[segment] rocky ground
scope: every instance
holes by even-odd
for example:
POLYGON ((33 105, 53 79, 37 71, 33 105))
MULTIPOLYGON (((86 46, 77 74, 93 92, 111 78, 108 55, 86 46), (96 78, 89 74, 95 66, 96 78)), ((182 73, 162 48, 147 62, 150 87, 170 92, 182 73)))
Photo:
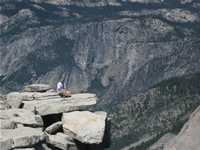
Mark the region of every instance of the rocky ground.
POLYGON ((62 149, 63 150, 74 150, 81 149, 85 150, 92 149, 102 149, 110 146, 110 122, 107 117, 107 113, 99 111, 95 112, 86 111, 87 108, 94 107, 97 103, 98 99, 95 94, 83 93, 85 94, 76 94, 63 98, 58 95, 54 90, 50 89, 49 85, 39 84, 27 86, 26 85, 25 92, 21 93, 17 92, 13 92, 6 95, 1 95, 0 104, 0 125, 1 133, 0 144, 1 150, 17 149, 46 150, 62 149))

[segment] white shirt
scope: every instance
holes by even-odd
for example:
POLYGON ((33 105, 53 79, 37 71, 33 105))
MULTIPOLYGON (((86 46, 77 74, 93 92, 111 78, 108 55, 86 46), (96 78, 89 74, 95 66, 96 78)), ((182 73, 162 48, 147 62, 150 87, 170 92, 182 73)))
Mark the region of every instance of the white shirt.
POLYGON ((57 92, 59 92, 59 88, 61 88, 61 90, 64 90, 66 88, 66 84, 64 83, 58 82, 57 87, 57 92))

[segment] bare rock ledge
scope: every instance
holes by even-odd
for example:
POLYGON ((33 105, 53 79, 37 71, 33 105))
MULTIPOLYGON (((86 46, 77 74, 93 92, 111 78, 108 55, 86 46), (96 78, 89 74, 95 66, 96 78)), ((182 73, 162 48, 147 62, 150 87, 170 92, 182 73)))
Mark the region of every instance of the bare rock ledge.
POLYGON ((93 112, 85 111, 89 108, 94 107, 98 101, 97 95, 89 93, 73 94, 69 97, 62 97, 47 85, 39 84, 26 86, 25 91, 21 93, 17 92, 13 92, 7 95, 0 95, 0 150, 53 150, 57 149, 66 150, 88 150, 88 148, 94 150, 101 150, 110 146, 110 122, 106 112, 93 112))
POLYGON ((32 126, 36 126, 40 127, 43 126, 43 122, 41 116, 37 115, 36 115, 32 112, 28 110, 20 109, 15 109, 17 108, 13 109, 1 110, 0 117, 0 119, 5 120, 12 120, 19 124, 27 125, 32 126))
POLYGON ((74 111, 79 110, 85 110, 85 109, 94 107, 97 103, 98 98, 97 98, 95 94, 83 93, 85 94, 75 94, 70 97, 63 98, 59 96, 57 97, 50 97, 52 96, 43 97, 43 100, 41 100, 41 97, 39 97, 31 101, 23 101, 23 109, 25 109, 33 111, 42 116, 53 114, 57 114, 61 113, 74 111))

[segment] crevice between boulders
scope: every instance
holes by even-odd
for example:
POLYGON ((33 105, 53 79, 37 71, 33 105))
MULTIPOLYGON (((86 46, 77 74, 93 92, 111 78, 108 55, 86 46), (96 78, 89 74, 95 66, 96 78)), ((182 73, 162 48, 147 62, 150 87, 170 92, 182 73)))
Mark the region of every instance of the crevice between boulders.
POLYGON ((59 114, 55 114, 43 116, 42 117, 44 125, 44 130, 51 125, 57 122, 61 121, 62 114, 61 113, 59 114))

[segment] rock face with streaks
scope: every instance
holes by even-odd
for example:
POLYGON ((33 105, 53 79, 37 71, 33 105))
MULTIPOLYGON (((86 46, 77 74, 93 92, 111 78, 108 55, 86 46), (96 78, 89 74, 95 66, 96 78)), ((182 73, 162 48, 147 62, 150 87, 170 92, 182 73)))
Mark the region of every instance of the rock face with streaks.
POLYGON ((88 146, 95 150, 96 149, 109 147, 108 141, 105 141, 105 138, 109 140, 108 127, 110 125, 107 119, 107 113, 103 112, 97 112, 81 111, 95 106, 98 99, 95 94, 86 93, 78 94, 73 94, 69 97, 60 97, 57 93, 53 92, 48 93, 49 87, 43 89, 44 85, 37 84, 35 89, 35 85, 30 85, 31 90, 26 88, 26 92, 20 93, 14 92, 2 97, 4 97, 0 100, 6 104, 9 103, 9 106, 13 106, 17 103, 12 99, 15 99, 20 107, 21 108, 10 107, 6 109, 1 109, 0 120, 0 129, 1 131, 0 146, 2 150, 18 149, 20 148, 39 149, 43 148, 50 149, 58 148, 64 150, 76 150, 80 149, 87 150, 88 146), (51 124, 47 123, 44 117, 47 116, 53 119, 53 114, 64 116, 57 122, 51 122, 51 124), (17 97, 13 97, 14 94, 17 97))
POLYGON ((158 149, 167 150, 199 150, 200 146, 200 105, 191 115, 188 121, 189 122, 186 122, 178 135, 168 134, 164 135, 161 139, 149 148, 149 150, 160 150, 158 149))
MULTIPOLYGON (((56 83, 63 77, 67 83, 67 88, 73 93, 87 92, 96 93, 100 98, 97 106, 97 110, 111 111, 116 109, 118 104, 129 99, 136 94, 147 90, 159 82, 174 77, 183 76, 200 72, 200 53, 199 49, 200 45, 200 0, 81 0, 14 0, 0 0, 0 58, 1 62, 0 67, 0 93, 5 95, 13 91, 22 91, 27 84, 49 84, 51 88, 55 88, 56 83)), ((52 105, 45 106, 46 102, 40 104, 39 100, 43 101, 45 95, 30 92, 24 96, 23 101, 28 101, 26 107, 37 114, 47 115, 52 105), (42 110, 49 110, 42 114, 42 110), (30 107, 32 103, 34 107, 30 107)), ((129 125, 126 124, 128 129, 119 129, 119 137, 129 133, 129 125)), ((4 110, 11 107, 0 100, 0 109, 4 110)), ((63 108, 59 106, 61 110, 67 111, 73 108, 70 106, 63 108)), ((66 105, 65 100, 59 103, 66 105)), ((55 114, 60 113, 52 109, 55 114)), ((54 96, 46 96, 51 99, 54 96)), ((89 103, 89 107, 94 104, 89 103)), ((125 108, 130 106, 123 105, 125 108)), ((126 121, 120 121, 125 124, 126 121)))
POLYGON ((139 92, 144 91, 155 84, 163 80, 173 77, 196 73, 200 71, 199 66, 199 40, 199 31, 200 15, 198 10, 200 9, 200 3, 193 0, 178 0, 174 1, 152 0, 91 0, 78 1, 66 0, 50 0, 46 1, 36 0, 22 0, 15 2, 8 0, 0 1, 1 5, 0 40, 2 52, 0 52, 1 57, 0 82, 0 90, 4 95, 13 90, 17 91, 21 90, 29 83, 33 84, 44 83, 48 84, 54 88, 62 75, 66 80, 68 88, 72 93, 77 93, 93 89, 100 91, 99 89, 104 89, 102 96, 102 100, 98 102, 99 107, 107 106, 118 98, 117 94, 121 93, 133 95, 139 92))

